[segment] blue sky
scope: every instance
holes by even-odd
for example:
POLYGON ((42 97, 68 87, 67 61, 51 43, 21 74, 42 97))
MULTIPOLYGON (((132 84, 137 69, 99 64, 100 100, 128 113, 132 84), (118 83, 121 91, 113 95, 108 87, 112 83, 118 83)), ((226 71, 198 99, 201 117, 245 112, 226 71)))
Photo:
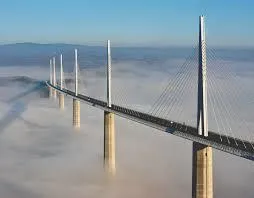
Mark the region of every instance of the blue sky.
POLYGON ((115 45, 148 46, 195 45, 197 41, 198 27, 198 16, 203 13, 206 17, 207 37, 209 45, 222 46, 254 46, 254 1, 250 0, 141 0, 54 0, 1 0, 0 5, 0 22, 1 26, 0 37, 0 43, 30 42, 51 43, 59 42, 85 44, 98 44, 110 38, 115 45))

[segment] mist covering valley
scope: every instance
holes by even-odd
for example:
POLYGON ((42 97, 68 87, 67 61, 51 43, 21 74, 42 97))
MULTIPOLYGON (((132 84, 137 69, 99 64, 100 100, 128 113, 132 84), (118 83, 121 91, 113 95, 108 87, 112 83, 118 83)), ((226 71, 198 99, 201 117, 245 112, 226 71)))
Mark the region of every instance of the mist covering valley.
MULTIPOLYGON (((103 172, 103 111, 81 103, 81 127, 78 132, 72 128, 72 99, 65 97, 66 106, 63 112, 58 109, 58 102, 48 98, 47 88, 38 87, 38 81, 49 80, 49 58, 63 53, 66 84, 68 88, 73 87, 71 71, 74 67, 74 47, 79 49, 79 64, 81 71, 80 92, 101 99, 105 100, 105 82, 106 48, 98 46, 89 46, 58 44, 48 44, 42 45, 29 43, 24 44, 0 45, 0 104, 1 108, 0 117, 0 189, 1 197, 8 198, 49 198, 58 197, 67 198, 71 197, 140 198, 166 198, 191 197, 192 142, 188 141, 116 116, 116 174, 115 178, 110 178, 103 172)), ((174 77, 185 60, 193 52, 193 47, 149 48, 114 47, 112 51, 112 70, 113 102, 131 108, 147 112, 166 86, 169 80, 174 77)), ((254 116, 254 93, 253 89, 254 77, 254 49, 235 49, 215 49, 220 60, 213 60, 209 61, 211 71, 218 71, 222 73, 215 74, 211 94, 218 95, 218 87, 227 90, 233 88, 240 91, 231 94, 242 93, 238 97, 238 106, 234 110, 240 118, 245 119, 249 132, 237 124, 232 125, 235 136, 254 141, 254 116), (231 78, 226 75, 228 71, 235 74, 236 78, 231 78), (218 65, 226 65, 220 71, 218 65)), ((254 176, 253 162, 215 150, 214 151, 214 197, 233 198, 253 198, 254 192, 253 186, 254 176)), ((196 77, 190 81, 192 88, 187 87, 180 106, 175 106, 168 116, 181 122, 188 120, 187 124, 195 125, 196 106, 196 77)), ((214 113, 209 116, 209 128, 216 131, 218 127, 215 122, 214 113)), ((193 77, 197 75, 194 63, 192 63, 193 77)), ((172 88, 172 93, 177 92, 172 88)))

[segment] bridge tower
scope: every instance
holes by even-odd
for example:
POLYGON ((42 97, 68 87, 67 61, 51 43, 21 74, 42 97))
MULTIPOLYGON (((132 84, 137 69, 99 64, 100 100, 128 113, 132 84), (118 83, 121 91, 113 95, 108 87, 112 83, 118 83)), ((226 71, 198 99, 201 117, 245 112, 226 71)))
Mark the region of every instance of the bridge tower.
MULTIPOLYGON (((53 57, 53 86, 56 86, 56 66, 55 57, 53 57)), ((57 95, 56 93, 56 89, 53 89, 52 94, 53 98, 55 99, 57 95)))
MULTIPOLYGON (((63 57, 61 53, 60 58, 60 88, 62 91, 63 87, 63 57)), ((62 111, 64 108, 64 95, 63 93, 59 93, 59 107, 62 111)))
MULTIPOLYGON (((78 101, 78 100, 74 98, 73 101, 73 124, 74 128, 75 128, 79 129, 80 127, 80 101, 78 101)), ((77 49, 75 49, 75 94, 77 97, 78 93, 78 56, 77 49)))
MULTIPOLYGON (((192 198, 213 198, 213 183, 212 160, 212 148, 209 146, 203 145, 197 142, 193 142, 193 156, 192 177, 193 181, 192 186, 192 198)), ((199 20, 199 62, 198 85, 198 98, 197 121, 197 126, 198 134, 207 137, 208 135, 208 129, 207 106, 207 83, 206 60, 206 50, 205 31, 205 27, 204 16, 200 16, 199 20)))
MULTIPOLYGON (((104 113, 104 166, 107 172, 114 176, 115 173, 115 131, 114 114, 106 111, 104 113)), ((107 46, 107 105, 110 109, 111 105, 111 55, 110 42, 108 39, 107 46)))
MULTIPOLYGON (((50 83, 51 85, 53 81, 52 76, 53 78, 52 73, 52 59, 50 59, 50 83)), ((51 98, 53 94, 52 95, 52 91, 53 91, 51 87, 49 87, 49 97, 51 98)))

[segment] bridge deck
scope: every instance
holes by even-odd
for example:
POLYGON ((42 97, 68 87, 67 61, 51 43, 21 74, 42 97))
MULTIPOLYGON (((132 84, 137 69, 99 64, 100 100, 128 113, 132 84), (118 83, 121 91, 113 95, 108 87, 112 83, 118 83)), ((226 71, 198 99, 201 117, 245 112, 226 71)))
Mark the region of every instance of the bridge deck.
POLYGON ((83 95, 79 94, 76 96, 74 92, 66 89, 61 90, 59 86, 54 86, 46 81, 46 84, 59 92, 63 93, 86 103, 95 107, 103 109, 105 111, 112 112, 120 116, 146 125, 177 136, 206 145, 208 145, 216 149, 235 155, 254 161, 254 152, 253 143, 243 140, 224 135, 210 131, 208 137, 199 136, 196 127, 188 126, 184 124, 176 122, 172 120, 168 120, 157 117, 152 116, 148 114, 137 111, 119 106, 113 104, 111 107, 108 107, 106 102, 93 98, 83 95))

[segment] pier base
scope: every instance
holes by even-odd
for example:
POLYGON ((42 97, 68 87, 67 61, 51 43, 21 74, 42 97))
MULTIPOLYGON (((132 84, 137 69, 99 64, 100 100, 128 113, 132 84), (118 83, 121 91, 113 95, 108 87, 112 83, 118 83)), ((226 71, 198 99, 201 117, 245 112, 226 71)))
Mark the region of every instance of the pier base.
POLYGON ((213 183, 212 152, 212 147, 200 144, 201 143, 193 142, 193 154, 192 181, 192 197, 195 198, 213 198, 213 183))
POLYGON ((53 91, 51 87, 49 87, 49 98, 52 98, 53 94, 52 91, 53 91))
POLYGON ((114 114, 109 112, 104 112, 104 167, 107 172, 112 175, 114 175, 116 170, 115 167, 115 127, 114 118, 114 114))
POLYGON ((62 111, 64 108, 64 94, 60 93, 59 94, 59 107, 62 111))
POLYGON ((80 101, 76 100, 78 99, 73 99, 73 127, 79 129, 80 127, 80 101))
POLYGON ((52 88, 52 96, 55 100, 57 98, 57 94, 56 90, 52 88))

